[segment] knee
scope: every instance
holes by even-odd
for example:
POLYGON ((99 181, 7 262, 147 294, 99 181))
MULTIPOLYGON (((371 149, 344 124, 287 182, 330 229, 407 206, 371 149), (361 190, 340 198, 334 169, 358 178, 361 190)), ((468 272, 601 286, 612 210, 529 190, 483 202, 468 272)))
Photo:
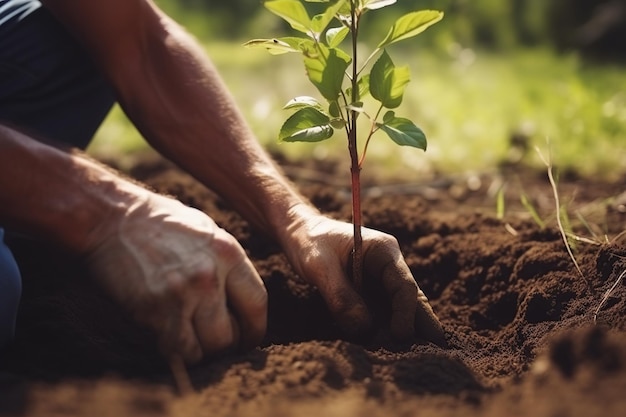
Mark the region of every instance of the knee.
POLYGON ((4 243, 2 239, 2 231, 0 228, 0 347, 6 345, 13 337, 18 307, 22 289, 21 278, 20 272, 13 256, 8 247, 4 243))

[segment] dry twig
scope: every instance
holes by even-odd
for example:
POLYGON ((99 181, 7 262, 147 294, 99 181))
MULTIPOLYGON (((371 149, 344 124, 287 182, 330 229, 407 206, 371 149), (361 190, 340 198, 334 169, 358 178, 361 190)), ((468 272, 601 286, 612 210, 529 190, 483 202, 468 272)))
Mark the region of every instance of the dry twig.
POLYGON ((194 392, 194 389, 190 377, 183 360, 180 355, 175 354, 170 357, 169 362, 170 369, 172 373, 177 387, 179 392, 181 396, 186 396, 194 392))

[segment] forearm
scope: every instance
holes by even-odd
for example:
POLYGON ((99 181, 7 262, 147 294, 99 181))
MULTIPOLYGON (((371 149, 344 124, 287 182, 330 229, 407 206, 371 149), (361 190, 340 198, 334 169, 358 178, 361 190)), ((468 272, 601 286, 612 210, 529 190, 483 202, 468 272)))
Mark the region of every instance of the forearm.
POLYGON ((182 28, 167 17, 149 0, 117 0, 78 2, 71 0, 42 0, 45 5, 84 43, 117 92, 118 100, 125 111, 150 144, 200 181, 217 192, 257 228, 272 234, 283 244, 288 233, 282 233, 299 217, 293 212, 314 210, 289 184, 258 144, 209 60, 199 46, 182 28))
POLYGON ((145 37, 132 65, 126 65, 123 72, 119 67, 107 69, 120 95, 120 102, 129 116, 153 146, 203 183, 217 192, 254 225, 282 240, 281 233, 291 220, 290 215, 294 206, 307 207, 303 199, 288 182, 257 142, 211 63, 193 39, 168 18, 162 17, 146 22, 145 37))
POLYGON ((114 174, 97 163, 79 155, 66 152, 38 142, 13 129, 0 125, 0 226, 60 244, 67 249, 79 253, 84 253, 105 231, 107 220, 117 213, 122 212, 145 191, 137 185, 121 180, 114 174))

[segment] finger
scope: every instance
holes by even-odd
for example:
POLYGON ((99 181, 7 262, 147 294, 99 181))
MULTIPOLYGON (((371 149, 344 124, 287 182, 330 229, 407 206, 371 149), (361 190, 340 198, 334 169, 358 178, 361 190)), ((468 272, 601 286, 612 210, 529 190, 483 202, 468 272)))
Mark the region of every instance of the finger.
POLYGON ((233 267, 227 274, 225 287, 229 305, 237 320, 239 328, 241 332, 240 347, 248 349, 258 345, 262 340, 265 334, 267 327, 267 292, 263 283, 260 277, 250 261, 246 257, 244 260, 233 267))
POLYGON ((404 341, 414 334, 414 323, 417 304, 417 286, 408 267, 404 261, 397 242, 392 236, 386 235, 378 238, 377 242, 367 247, 364 258, 364 266, 375 279, 380 279, 391 304, 391 312, 390 329, 393 337, 404 341))
POLYGON ((347 277, 340 266, 340 262, 330 262, 323 265, 324 269, 316 272, 319 278, 317 287, 325 300, 330 311, 341 329, 350 336, 355 337, 361 336, 371 329, 372 323, 372 319, 369 311, 364 301, 357 293, 351 285, 347 277))
POLYGON ((405 340, 411 337, 414 333, 415 313, 417 306, 417 286, 408 268, 403 260, 393 259, 387 263, 382 272, 382 281, 385 289, 390 298, 391 304, 391 316, 390 329, 393 337, 400 340, 405 340))
POLYGON ((418 287, 418 301, 415 316, 415 324, 416 332, 426 339, 442 347, 448 346, 447 345, 444 328, 431 307, 425 294, 418 287))
POLYGON ((431 341, 441 346, 445 346, 445 337, 443 328, 431 307, 426 296, 417 285, 405 261, 401 259, 387 265, 383 273, 383 280, 392 301, 392 316, 390 325, 392 334, 401 340, 405 340, 415 333, 425 340, 431 341))
POLYGON ((431 308, 425 295, 419 288, 402 255, 396 240, 391 236, 385 236, 380 238, 379 244, 370 246, 365 257, 365 268, 381 277, 385 290, 390 297, 392 313, 390 327, 393 336, 401 340, 409 339, 417 330, 421 337, 439 344, 445 343, 444 333, 441 324, 431 308))
POLYGON ((172 354, 169 359, 169 365, 177 387, 181 396, 187 396, 193 393, 194 389, 188 372, 187 371, 185 364, 182 358, 179 354, 172 354))
POLYGON ((446 344, 443 327, 431 307, 426 296, 417 285, 407 265, 403 261, 388 265, 383 274, 385 285, 392 296, 392 317, 390 326, 393 335, 401 340, 407 339, 415 332, 422 338, 442 346, 446 344))
POLYGON ((161 350, 166 357, 170 357, 173 355, 180 355, 186 363, 197 363, 202 357, 202 348, 194 329, 189 319, 182 316, 180 312, 172 312, 168 316, 160 336, 159 345, 161 350))
MULTIPOLYGON (((218 295, 203 297, 198 303, 195 311, 193 315, 193 325, 197 338, 204 353, 209 355, 214 354, 235 346, 239 343, 239 330, 236 321, 228 311, 226 304, 225 295, 220 296, 218 295)), ((223 293, 223 288, 219 288, 219 292, 223 293)))

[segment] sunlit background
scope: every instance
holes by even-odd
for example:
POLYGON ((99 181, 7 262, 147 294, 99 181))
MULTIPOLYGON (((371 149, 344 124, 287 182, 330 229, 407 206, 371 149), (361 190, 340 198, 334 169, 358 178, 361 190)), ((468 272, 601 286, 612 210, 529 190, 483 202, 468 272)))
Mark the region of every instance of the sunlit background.
MULTIPOLYGON (((381 133, 371 143, 366 163, 391 176, 409 179, 445 173, 492 171, 505 164, 527 164, 541 166, 535 148, 550 154, 556 167, 611 179, 626 171, 626 0, 398 0, 397 4, 368 14, 363 24, 361 48, 364 54, 382 38, 395 18, 409 11, 431 8, 445 11, 445 19, 421 35, 391 48, 390 53, 396 65, 409 65, 413 77, 396 115, 410 118, 424 130, 428 138, 428 149, 425 153, 416 149, 397 146, 381 133)), ((217 67, 259 140, 268 150, 280 152, 292 158, 347 158, 346 139, 338 133, 330 140, 316 144, 277 144, 278 129, 289 114, 281 109, 286 102, 298 95, 320 96, 309 83, 299 56, 295 54, 272 56, 261 50, 246 49, 241 45, 248 39, 289 35, 290 28, 265 9, 259 0, 159 0, 155 1, 198 38, 217 67)), ((96 155, 129 155, 148 146, 116 107, 99 132, 89 151, 96 155)))

